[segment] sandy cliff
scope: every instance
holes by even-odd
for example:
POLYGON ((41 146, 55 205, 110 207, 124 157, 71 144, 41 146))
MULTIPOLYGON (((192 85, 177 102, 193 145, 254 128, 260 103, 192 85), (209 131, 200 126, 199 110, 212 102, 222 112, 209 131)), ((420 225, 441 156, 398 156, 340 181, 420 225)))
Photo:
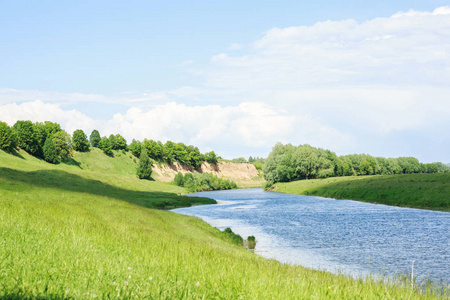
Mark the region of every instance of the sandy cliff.
POLYGON ((211 173, 221 178, 232 180, 247 186, 251 181, 257 185, 262 180, 258 178, 258 172, 253 164, 249 163, 235 163, 222 161, 215 165, 204 162, 199 169, 195 170, 188 166, 183 166, 176 162, 170 165, 162 164, 153 164, 153 173, 152 175, 155 179, 168 182, 172 181, 175 176, 178 172, 185 174, 189 172, 195 172, 193 171, 204 173, 204 172, 211 173))

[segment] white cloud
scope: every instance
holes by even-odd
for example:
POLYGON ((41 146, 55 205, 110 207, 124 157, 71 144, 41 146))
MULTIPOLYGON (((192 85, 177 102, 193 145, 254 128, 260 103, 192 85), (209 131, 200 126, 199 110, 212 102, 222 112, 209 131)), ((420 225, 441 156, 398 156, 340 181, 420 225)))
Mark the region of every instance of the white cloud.
POLYGON ((19 104, 13 103, 10 104, 0 105, 0 119, 12 126, 17 120, 30 120, 34 122, 39 122, 50 121, 58 123, 68 132, 71 133, 77 129, 88 130, 94 128, 95 121, 76 110, 62 110, 58 104, 49 103, 45 103, 39 100, 35 101, 19 104))

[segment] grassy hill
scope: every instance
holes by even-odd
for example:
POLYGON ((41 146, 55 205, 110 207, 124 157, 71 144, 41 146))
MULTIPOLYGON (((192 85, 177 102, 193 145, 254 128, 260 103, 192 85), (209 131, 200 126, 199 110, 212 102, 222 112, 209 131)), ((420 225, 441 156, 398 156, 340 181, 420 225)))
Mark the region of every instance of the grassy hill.
POLYGON ((184 190, 167 183, 138 180, 131 171, 134 166, 130 157, 117 155, 110 160, 95 149, 90 154, 77 153, 72 164, 50 165, 21 152, 16 157, 0 151, 0 299, 126 299, 130 298, 169 299, 405 299, 431 299, 449 296, 429 289, 421 290, 412 289, 408 283, 377 282, 370 278, 355 280, 349 277, 287 265, 260 257, 247 250, 228 241, 224 234, 198 219, 152 208, 191 204, 188 201, 210 202, 210 200, 176 196, 184 190))
POLYGON ((324 179, 303 180, 286 183, 277 183, 273 190, 287 193, 307 195, 315 195, 335 198, 340 199, 350 199, 406 207, 434 209, 446 211, 450 211, 450 173, 436 174, 418 174, 361 176, 355 177, 336 177, 324 179))

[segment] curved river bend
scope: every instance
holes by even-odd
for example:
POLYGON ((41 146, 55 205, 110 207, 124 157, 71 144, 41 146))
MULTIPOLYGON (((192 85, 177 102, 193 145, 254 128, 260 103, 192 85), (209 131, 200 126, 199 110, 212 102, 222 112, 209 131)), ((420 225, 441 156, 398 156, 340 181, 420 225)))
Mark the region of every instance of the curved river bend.
POLYGON ((191 196, 208 197, 217 200, 220 204, 188 207, 172 210, 175 212, 199 217, 213 226, 222 229, 229 227, 236 233, 245 238, 253 234, 257 240, 256 252, 264 257, 273 258, 282 262, 313 268, 359 276, 367 274, 377 274, 392 275, 396 272, 409 275, 414 263, 414 278, 428 278, 438 282, 448 282, 450 278, 450 213, 379 205, 348 200, 339 200, 310 196, 302 196, 263 191, 259 189, 205 192, 199 193, 191 196))

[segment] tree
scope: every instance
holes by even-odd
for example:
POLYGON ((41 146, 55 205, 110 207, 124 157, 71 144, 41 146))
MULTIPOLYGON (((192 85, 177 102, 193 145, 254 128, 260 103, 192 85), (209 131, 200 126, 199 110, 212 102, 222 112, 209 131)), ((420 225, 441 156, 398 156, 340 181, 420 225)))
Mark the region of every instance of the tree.
POLYGON ((109 156, 113 156, 112 145, 111 147, 110 139, 109 139, 106 137, 102 137, 100 142, 99 144, 100 148, 105 154, 109 156))
POLYGON ((140 158, 139 165, 137 169, 137 176, 141 179, 149 179, 151 178, 152 170, 152 163, 146 152, 145 148, 143 148, 141 152, 140 158))
POLYGON ((57 150, 58 156, 61 161, 64 161, 70 159, 72 152, 71 136, 66 132, 64 130, 60 130, 62 131, 57 132, 51 137, 54 143, 57 150))
POLYGON ((13 131, 14 129, 17 139, 17 144, 19 147, 32 155, 37 155, 39 152, 39 145, 35 135, 34 124, 30 121, 17 121, 13 126, 13 131))
POLYGON ((91 133, 89 139, 91 146, 94 147, 98 148, 100 147, 100 143, 101 139, 100 134, 98 130, 94 129, 91 133))
POLYGON ((108 137, 108 139, 112 150, 117 150, 117 143, 116 136, 112 134, 108 137))
POLYGON ((52 138, 47 138, 44 144, 43 151, 44 160, 50 163, 56 164, 59 160, 59 158, 58 151, 52 138))
POLYGON ((210 164, 217 164, 218 160, 218 159, 214 151, 210 151, 210 152, 205 153, 205 160, 210 164))
POLYGON ((141 152, 142 144, 141 142, 134 139, 133 139, 130 145, 129 144, 129 148, 131 152, 134 156, 139 157, 141 152))
POLYGON ((81 152, 85 152, 89 151, 89 142, 88 142, 86 134, 80 129, 78 129, 74 131, 72 139, 72 145, 74 150, 77 151, 81 152))
POLYGON ((7 151, 12 151, 16 146, 16 140, 14 131, 4 122, 0 122, 0 149, 7 151))
POLYGON ((116 134, 115 137, 115 146, 114 150, 126 150, 127 148, 127 143, 125 138, 119 134, 116 134))

